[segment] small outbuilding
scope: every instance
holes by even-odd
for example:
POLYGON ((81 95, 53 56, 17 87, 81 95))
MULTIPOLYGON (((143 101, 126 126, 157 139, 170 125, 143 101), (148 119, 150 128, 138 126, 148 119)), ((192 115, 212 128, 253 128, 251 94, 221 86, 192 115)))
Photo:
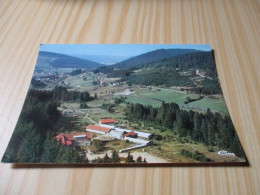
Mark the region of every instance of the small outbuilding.
POLYGON ((99 124, 102 125, 102 124, 109 125, 114 125, 114 124, 119 122, 115 121, 116 120, 112 118, 110 119, 103 119, 99 121, 99 124))

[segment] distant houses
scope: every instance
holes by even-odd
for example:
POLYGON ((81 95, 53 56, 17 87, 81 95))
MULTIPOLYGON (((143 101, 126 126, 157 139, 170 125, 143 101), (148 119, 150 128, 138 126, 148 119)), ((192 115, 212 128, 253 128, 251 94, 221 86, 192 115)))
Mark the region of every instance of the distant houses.
POLYGON ((61 144, 69 146, 81 146, 90 145, 92 137, 92 133, 90 132, 86 132, 82 133, 68 134, 63 134, 63 133, 56 136, 57 142, 58 140, 61 144))

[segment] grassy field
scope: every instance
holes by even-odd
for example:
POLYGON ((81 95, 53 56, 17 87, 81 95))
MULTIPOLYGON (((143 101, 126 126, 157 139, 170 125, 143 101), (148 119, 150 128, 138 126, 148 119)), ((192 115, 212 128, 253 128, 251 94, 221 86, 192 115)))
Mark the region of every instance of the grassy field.
POLYGON ((190 106, 199 108, 204 109, 210 108, 209 109, 214 111, 218 111, 224 114, 228 114, 228 110, 226 104, 224 100, 217 99, 213 99, 205 97, 205 98, 202 99, 198 101, 192 102, 188 104, 190 106))
POLYGON ((154 107, 160 107, 162 105, 162 101, 158 100, 154 100, 144 96, 128 96, 126 100, 127 102, 132 103, 138 103, 144 105, 152 105, 154 107))
POLYGON ((99 96, 97 100, 95 100, 87 102, 87 105, 92 108, 101 107, 103 103, 106 104, 113 103, 112 98, 112 96, 107 96, 105 97, 100 98, 99 96))
POLYGON ((69 83, 70 86, 76 87, 78 86, 83 87, 87 87, 92 85, 93 80, 93 76, 88 76, 88 80, 82 80, 84 79, 80 76, 82 75, 77 75, 69 77, 65 80, 69 83))
MULTIPOLYGON (((162 101, 168 102, 168 103, 172 102, 176 103, 181 106, 185 106, 184 102, 185 102, 187 97, 189 97, 193 99, 198 98, 198 95, 192 95, 166 89, 162 89, 161 88, 159 92, 154 92, 150 90, 143 89, 141 90, 136 91, 138 92, 132 94, 128 96, 127 97, 126 101, 132 103, 139 103, 145 105, 151 105, 154 107, 160 107, 162 101)), ((206 110, 208 108, 212 110, 221 112, 222 113, 227 114, 228 112, 225 101, 220 99, 215 99, 206 97, 202 99, 201 100, 189 103, 188 106, 200 109, 204 109, 206 110)))
POLYGON ((196 98, 199 96, 195 95, 189 95, 184 93, 178 92, 172 90, 164 89, 160 89, 160 91, 159 92, 155 92, 151 90, 141 89, 143 90, 138 90, 137 92, 127 96, 127 101, 131 103, 140 103, 146 105, 150 104, 151 105, 155 107, 157 107, 161 106, 161 102, 163 101, 168 102, 174 102, 180 105, 184 105, 184 101, 185 102, 187 97, 196 98))
POLYGON ((115 140, 117 141, 108 142, 106 145, 106 147, 111 148, 117 151, 120 151, 118 150, 123 149, 135 146, 136 144, 132 142, 127 142, 123 140, 115 140))
POLYGON ((88 111, 89 117, 95 121, 99 121, 100 120, 100 116, 105 116, 109 118, 113 118, 119 122, 120 124, 125 122, 126 121, 125 119, 126 117, 124 115, 124 111, 123 111, 125 106, 126 106, 125 104, 121 104, 114 108, 115 110, 115 112, 111 113, 104 109, 99 108, 98 110, 96 109, 91 110, 93 111, 88 111))

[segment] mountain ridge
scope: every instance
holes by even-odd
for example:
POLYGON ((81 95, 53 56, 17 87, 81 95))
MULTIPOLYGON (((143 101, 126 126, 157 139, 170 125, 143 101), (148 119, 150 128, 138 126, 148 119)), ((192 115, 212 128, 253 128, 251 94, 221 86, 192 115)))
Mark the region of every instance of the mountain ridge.
POLYGON ((110 67, 117 68, 130 68, 147 64, 152 63, 163 60, 164 59, 170 58, 181 55, 187 54, 189 53, 202 52, 201 50, 189 49, 160 49, 156 50, 141 54, 130 58, 115 64, 110 67))
POLYGON ((57 68, 80 68, 87 69, 96 68, 102 66, 104 66, 104 64, 97 63, 89 60, 85 60, 74 56, 63 54, 53 52, 41 51, 40 51, 38 56, 38 60, 42 60, 41 58, 45 59, 46 62, 49 61, 49 63, 52 67, 57 68), (44 58, 48 58, 47 60, 44 58))

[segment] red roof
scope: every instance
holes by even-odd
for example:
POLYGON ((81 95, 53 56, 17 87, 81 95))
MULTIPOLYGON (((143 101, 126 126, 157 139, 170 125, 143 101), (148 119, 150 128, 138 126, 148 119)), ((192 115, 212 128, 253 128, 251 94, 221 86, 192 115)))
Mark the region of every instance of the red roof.
POLYGON ((72 142, 70 141, 66 141, 66 144, 64 145, 72 145, 72 142))
POLYGON ((114 123, 118 122, 113 119, 102 119, 104 120, 100 120, 100 123, 104 124, 109 123, 114 123))
POLYGON ((123 137, 134 136, 137 134, 133 131, 132 131, 130 132, 129 132, 123 135, 123 137))
POLYGON ((86 139, 91 139, 92 137, 92 133, 90 132, 84 132, 86 133, 82 133, 68 134, 58 134, 60 135, 56 136, 56 139, 62 143, 64 145, 72 145, 72 141, 74 140, 74 136, 86 135, 86 139))
POLYGON ((96 130, 96 131, 100 131, 108 133, 109 132, 111 128, 108 128, 94 125, 89 125, 85 128, 87 129, 96 130))

